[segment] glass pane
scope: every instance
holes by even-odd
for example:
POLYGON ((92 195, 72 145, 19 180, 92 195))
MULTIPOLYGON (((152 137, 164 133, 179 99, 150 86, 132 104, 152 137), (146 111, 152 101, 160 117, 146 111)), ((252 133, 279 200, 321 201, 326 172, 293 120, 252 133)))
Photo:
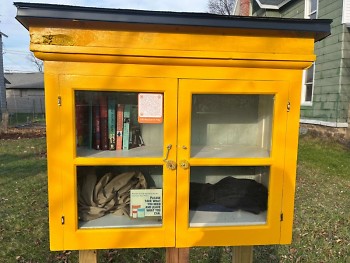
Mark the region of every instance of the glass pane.
POLYGON ((77 169, 77 182, 78 210, 79 228, 83 228, 87 229, 94 228, 119 228, 142 227, 160 227, 162 224, 162 191, 163 183, 162 166, 79 166, 77 169))
POLYGON ((311 67, 306 70, 306 83, 311 83, 313 82, 314 74, 314 63, 311 67))
POLYGON ((313 12, 317 12, 317 10, 318 0, 310 0, 310 8, 311 14, 313 12))
POLYGON ((189 202, 190 212, 189 223, 190 227, 215 226, 252 225, 259 225, 266 224, 269 180, 269 167, 191 167, 190 178, 190 197, 189 202))
MULTIPOLYGON (((83 91, 75 91, 75 116, 76 134, 77 156, 92 157, 158 157, 162 156, 163 132, 163 123, 145 123, 143 120, 139 122, 138 105, 138 97, 139 93, 133 92, 105 92, 83 91)), ((158 95, 163 99, 163 94, 158 95)))
POLYGON ((312 101, 313 88, 313 84, 306 84, 305 97, 305 101, 310 102, 312 101))
POLYGON ((219 158, 232 157, 266 157, 270 156, 273 117, 274 95, 220 95, 216 94, 212 95, 203 94, 193 95, 192 104, 191 151, 191 157, 215 157, 219 158))

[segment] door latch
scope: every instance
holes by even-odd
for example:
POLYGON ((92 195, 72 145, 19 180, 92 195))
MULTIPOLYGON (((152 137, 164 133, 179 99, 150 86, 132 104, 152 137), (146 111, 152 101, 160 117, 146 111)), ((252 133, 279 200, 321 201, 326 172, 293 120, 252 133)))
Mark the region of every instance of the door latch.
POLYGON ((188 169, 190 165, 188 161, 187 160, 183 160, 181 161, 180 162, 180 167, 184 169, 184 170, 188 169))
POLYGON ((167 147, 167 151, 164 159, 163 160, 166 164, 167 169, 171 170, 175 170, 177 165, 176 164, 174 161, 170 160, 168 160, 170 150, 172 149, 172 145, 170 143, 167 147))

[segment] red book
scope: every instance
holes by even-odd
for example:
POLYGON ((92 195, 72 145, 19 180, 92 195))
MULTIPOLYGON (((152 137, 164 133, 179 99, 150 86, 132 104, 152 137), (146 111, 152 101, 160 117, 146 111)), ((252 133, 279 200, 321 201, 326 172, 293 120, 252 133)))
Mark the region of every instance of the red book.
POLYGON ((118 150, 122 150, 123 134, 124 116, 124 105, 122 104, 118 104, 117 109, 117 126, 116 131, 117 129, 116 136, 116 149, 118 150))
POLYGON ((77 143, 76 141, 77 146, 82 146, 86 145, 88 133, 88 107, 87 103, 83 100, 77 100, 76 102, 75 111, 76 131, 76 137, 77 143))
POLYGON ((107 96, 103 96, 103 95, 99 97, 100 107, 100 122, 101 142, 101 150, 108 150, 108 103, 107 96))
POLYGON ((100 150, 101 148, 101 142, 100 123, 100 109, 99 105, 94 105, 93 108, 92 112, 93 116, 93 129, 92 133, 93 139, 93 148, 97 150, 100 150))

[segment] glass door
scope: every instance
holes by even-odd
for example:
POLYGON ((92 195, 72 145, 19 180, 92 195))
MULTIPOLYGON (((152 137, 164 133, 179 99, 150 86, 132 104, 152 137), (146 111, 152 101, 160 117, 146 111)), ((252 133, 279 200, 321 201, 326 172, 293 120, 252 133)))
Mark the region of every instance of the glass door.
POLYGON ((62 115, 66 119, 62 134, 65 138, 67 161, 63 168, 62 178, 67 186, 64 192, 65 230, 65 244, 68 248, 75 249, 91 247, 162 247, 175 246, 175 240, 167 237, 175 235, 175 203, 176 189, 172 187, 176 181, 176 170, 168 167, 169 162, 175 162, 176 154, 176 111, 172 110, 177 106, 176 80, 149 78, 122 78, 100 77, 64 76, 60 80, 62 95, 62 115))
POLYGON ((276 242, 279 238, 283 175, 284 155, 284 136, 285 138, 288 95, 288 88, 284 82, 270 82, 227 80, 181 80, 179 90, 179 140, 178 167, 177 232, 177 245, 183 247, 215 244, 219 245, 246 244, 252 244, 253 240, 264 241, 268 240, 276 242))

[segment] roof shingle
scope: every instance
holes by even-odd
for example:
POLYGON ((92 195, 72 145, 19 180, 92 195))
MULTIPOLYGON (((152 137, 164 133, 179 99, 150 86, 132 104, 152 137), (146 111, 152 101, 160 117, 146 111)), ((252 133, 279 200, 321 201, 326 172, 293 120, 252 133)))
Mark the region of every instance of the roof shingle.
POLYGON ((4 75, 6 79, 10 82, 10 84, 6 84, 6 89, 44 89, 44 84, 43 73, 5 73, 4 75))

